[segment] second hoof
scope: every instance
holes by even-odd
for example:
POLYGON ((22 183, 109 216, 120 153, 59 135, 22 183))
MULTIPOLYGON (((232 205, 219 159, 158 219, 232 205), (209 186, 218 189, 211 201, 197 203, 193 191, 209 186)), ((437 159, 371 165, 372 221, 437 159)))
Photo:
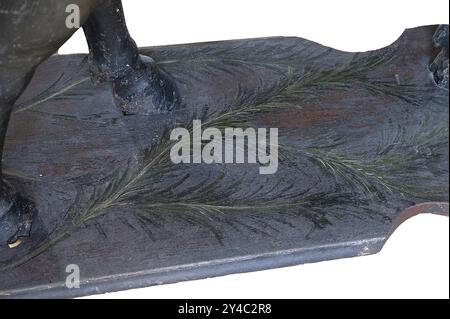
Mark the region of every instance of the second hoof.
POLYGON ((33 203, 23 197, 19 194, 14 192, 8 187, 2 187, 2 205, 0 205, 2 209, 0 213, 0 247, 7 246, 11 248, 15 248, 20 245, 23 239, 30 236, 33 219, 36 214, 36 209, 33 203))
POLYGON ((441 48, 441 50, 430 66, 430 70, 433 74, 433 78, 435 83, 441 88, 449 90, 449 43, 448 45, 449 37, 449 29, 448 25, 442 25, 438 27, 438 28, 433 38, 434 45, 438 48, 441 48))

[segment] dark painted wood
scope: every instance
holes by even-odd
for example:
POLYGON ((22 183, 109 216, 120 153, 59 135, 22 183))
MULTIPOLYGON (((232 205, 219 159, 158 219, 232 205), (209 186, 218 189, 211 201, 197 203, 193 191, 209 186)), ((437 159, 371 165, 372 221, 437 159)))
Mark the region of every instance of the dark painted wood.
POLYGON ((379 251, 395 225, 412 212, 448 213, 448 91, 435 86, 428 66, 439 52, 431 41, 436 25, 406 31, 399 40, 387 48, 367 53, 344 53, 300 38, 272 38, 146 48, 141 53, 151 55, 161 67, 176 79, 184 107, 169 114, 125 117, 115 108, 110 86, 106 84, 95 87, 90 83, 86 55, 53 56, 39 67, 28 89, 18 102, 8 132, 4 163, 8 179, 21 191, 36 202, 39 213, 30 239, 17 248, 0 250, 0 297, 70 297, 261 269, 375 253, 379 251), (277 174, 262 176, 255 164, 175 165, 166 157, 170 145, 166 132, 175 127, 189 125, 195 117, 218 127, 278 127, 280 137, 280 166, 277 174), (65 289, 66 267, 70 263, 81 267, 81 289, 65 289), (408 211, 400 213, 411 206, 431 202, 408 211))

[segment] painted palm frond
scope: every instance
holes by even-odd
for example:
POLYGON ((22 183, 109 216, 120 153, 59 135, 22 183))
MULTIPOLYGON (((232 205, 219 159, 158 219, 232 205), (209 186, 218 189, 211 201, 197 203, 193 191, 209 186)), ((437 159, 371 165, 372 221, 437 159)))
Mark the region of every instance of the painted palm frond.
POLYGON ((404 128, 391 126, 381 131, 380 142, 375 150, 367 149, 362 151, 346 150, 339 147, 343 143, 335 143, 318 147, 307 147, 304 154, 330 174, 341 179, 348 185, 352 187, 358 186, 368 194, 376 194, 383 197, 384 192, 380 192, 379 186, 390 192, 398 192, 426 200, 445 200, 448 195, 448 187, 442 187, 442 183, 437 183, 433 186, 433 180, 448 177, 448 167, 431 168, 439 162, 449 148, 448 122, 439 127, 432 127, 429 121, 425 120, 417 125, 416 132, 405 132, 404 128), (435 171, 433 175, 429 175, 431 171, 435 171))
POLYGON ((23 102, 16 106, 15 113, 18 113, 33 109, 45 102, 52 100, 65 99, 82 99, 85 93, 74 92, 73 90, 82 84, 90 82, 90 77, 81 74, 80 71, 84 69, 82 66, 86 64, 87 59, 83 59, 75 70, 75 73, 69 74, 62 73, 58 78, 39 94, 23 102))
POLYGON ((381 80, 376 76, 370 74, 382 66, 388 65, 394 58, 394 52, 390 52, 388 55, 382 55, 374 54, 362 57, 358 54, 354 54, 350 57, 349 61, 335 68, 310 72, 303 75, 300 79, 290 86, 280 94, 272 98, 271 102, 277 104, 283 103, 288 104, 297 105, 317 98, 319 92, 324 92, 338 90, 354 90, 357 86, 363 88, 375 95, 381 95, 398 99, 407 103, 417 105, 421 103, 421 95, 427 90, 414 85, 401 84, 399 79, 393 77, 391 81, 381 80))

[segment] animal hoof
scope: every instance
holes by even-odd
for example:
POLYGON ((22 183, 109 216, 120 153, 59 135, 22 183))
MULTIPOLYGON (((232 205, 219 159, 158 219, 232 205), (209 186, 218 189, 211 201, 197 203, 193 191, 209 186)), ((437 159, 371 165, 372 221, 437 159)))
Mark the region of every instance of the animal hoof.
POLYGON ((138 114, 142 114, 146 115, 158 113, 163 113, 171 111, 178 106, 180 101, 177 88, 172 78, 165 72, 157 66, 153 59, 146 56, 140 56, 140 62, 136 68, 123 76, 115 80, 113 84, 113 89, 116 102, 121 111, 126 115, 138 114))
POLYGON ((449 29, 448 25, 442 25, 438 27, 438 28, 433 37, 433 41, 435 46, 442 49, 440 52, 431 64, 430 66, 430 70, 433 74, 433 78, 436 84, 440 87, 449 90, 449 29))
POLYGON ((16 248, 22 243, 22 239, 30 236, 33 219, 36 214, 36 209, 33 203, 20 195, 20 194, 13 192, 11 188, 2 183, 3 184, 0 188, 2 198, 0 201, 0 247, 8 246, 11 248, 16 248))

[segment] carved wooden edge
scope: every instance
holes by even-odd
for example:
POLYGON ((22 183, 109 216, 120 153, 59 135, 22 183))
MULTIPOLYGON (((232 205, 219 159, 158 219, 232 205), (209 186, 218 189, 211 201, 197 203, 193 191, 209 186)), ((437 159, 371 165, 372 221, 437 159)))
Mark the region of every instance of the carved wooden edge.
POLYGON ((431 214, 449 217, 449 203, 445 202, 427 202, 412 206, 406 209, 399 213, 393 221, 391 225, 390 231, 388 233, 386 237, 386 241, 391 237, 398 227, 409 219, 421 214, 431 214))

